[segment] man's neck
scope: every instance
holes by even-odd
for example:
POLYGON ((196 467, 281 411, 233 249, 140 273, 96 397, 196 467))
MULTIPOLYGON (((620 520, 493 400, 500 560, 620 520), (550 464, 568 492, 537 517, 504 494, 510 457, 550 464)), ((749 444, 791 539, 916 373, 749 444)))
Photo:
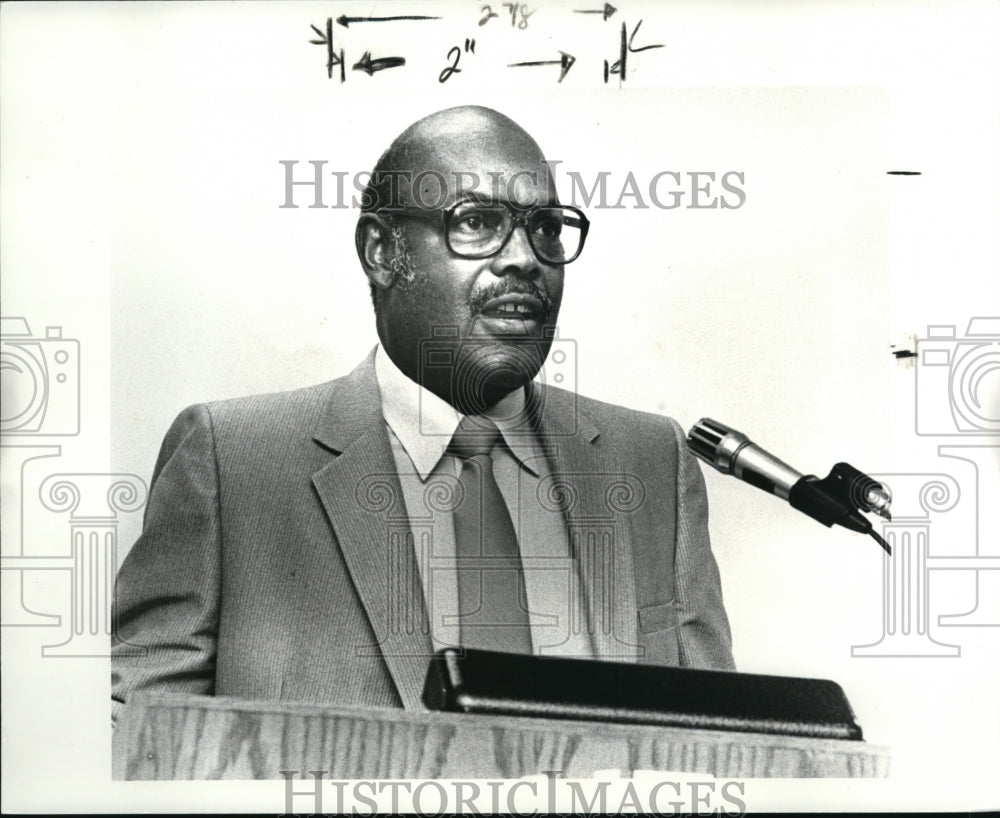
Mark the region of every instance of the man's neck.
POLYGON ((415 383, 450 405, 462 415, 474 415, 487 414, 507 397, 525 389, 526 383, 503 384, 489 383, 484 378, 468 377, 460 377, 451 367, 424 367, 423 372, 423 381, 415 377, 390 354, 384 345, 380 343, 381 350, 398 371, 415 383))

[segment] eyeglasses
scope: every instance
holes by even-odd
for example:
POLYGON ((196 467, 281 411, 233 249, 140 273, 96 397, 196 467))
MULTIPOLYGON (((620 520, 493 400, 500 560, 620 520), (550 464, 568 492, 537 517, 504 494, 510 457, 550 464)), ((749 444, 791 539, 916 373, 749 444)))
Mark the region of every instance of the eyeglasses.
POLYGON ((580 255, 589 229, 589 221, 580 209, 569 206, 539 206, 517 209, 511 204, 487 204, 465 201, 446 209, 407 207, 380 208, 378 212, 399 213, 412 217, 443 221, 447 248, 458 257, 470 259, 484 259, 497 254, 505 247, 517 225, 524 227, 530 244, 536 256, 545 263, 561 265, 570 263, 580 255))

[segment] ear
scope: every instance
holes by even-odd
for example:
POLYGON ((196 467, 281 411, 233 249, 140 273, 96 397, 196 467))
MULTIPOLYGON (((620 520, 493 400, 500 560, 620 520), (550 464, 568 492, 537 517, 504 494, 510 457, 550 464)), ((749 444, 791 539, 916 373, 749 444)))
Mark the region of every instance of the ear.
POLYGON ((384 290, 392 286, 394 279, 394 274, 389 262, 392 252, 391 247, 390 228, 383 218, 373 213, 367 213, 360 216, 356 229, 355 239, 357 252, 364 271, 369 280, 376 288, 384 290))

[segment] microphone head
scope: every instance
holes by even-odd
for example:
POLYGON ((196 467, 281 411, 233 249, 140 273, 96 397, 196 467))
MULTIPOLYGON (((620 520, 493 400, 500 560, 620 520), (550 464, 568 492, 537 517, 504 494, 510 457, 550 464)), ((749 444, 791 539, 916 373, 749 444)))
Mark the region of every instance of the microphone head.
POLYGON ((865 492, 863 510, 870 511, 887 520, 891 521, 891 511, 892 495, 890 487, 885 484, 874 481, 875 485, 870 485, 865 492))
POLYGON ((687 444, 692 453, 724 474, 732 474, 738 451, 750 441, 746 436, 721 423, 710 418, 702 418, 688 433, 687 444))

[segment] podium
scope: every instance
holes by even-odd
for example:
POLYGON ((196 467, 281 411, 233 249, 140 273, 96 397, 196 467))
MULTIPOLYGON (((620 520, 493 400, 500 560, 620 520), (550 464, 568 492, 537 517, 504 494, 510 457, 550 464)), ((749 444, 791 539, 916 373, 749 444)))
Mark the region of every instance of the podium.
POLYGON ((888 775, 889 750, 865 742, 586 721, 381 709, 351 709, 303 703, 258 701, 174 694, 136 695, 122 714, 115 736, 115 778, 130 780, 200 779, 279 779, 282 771, 326 770, 332 779, 391 779, 514 778, 554 771, 570 779, 591 778, 596 771, 618 769, 625 778, 637 770, 704 774, 720 778, 813 777, 884 777, 888 775))

